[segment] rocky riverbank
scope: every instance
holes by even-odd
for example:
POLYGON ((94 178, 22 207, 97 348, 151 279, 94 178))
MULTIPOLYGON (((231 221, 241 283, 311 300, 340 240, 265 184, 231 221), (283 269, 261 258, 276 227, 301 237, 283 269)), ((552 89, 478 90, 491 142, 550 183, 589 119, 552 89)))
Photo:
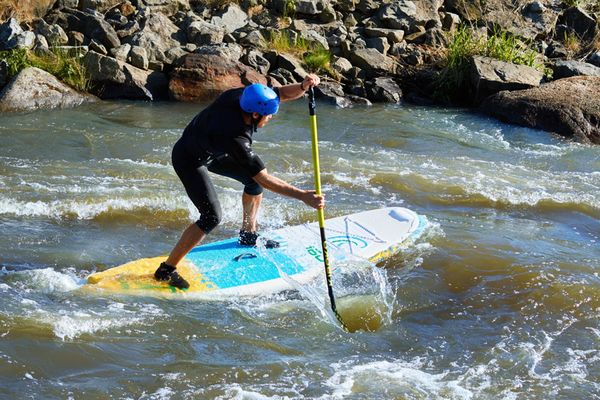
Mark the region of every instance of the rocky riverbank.
POLYGON ((260 81, 274 86, 300 81, 311 68, 329 77, 319 88, 318 96, 341 107, 378 102, 408 101, 423 104, 439 104, 445 98, 438 93, 448 67, 446 56, 454 34, 462 23, 484 38, 499 32, 527 42, 537 58, 531 67, 476 55, 470 57, 467 75, 459 89, 462 102, 508 121, 549 130, 585 142, 600 143, 600 25, 594 7, 571 7, 559 0, 491 0, 486 2, 455 0, 357 0, 243 0, 239 3, 178 0, 58 0, 41 18, 25 23, 9 18, 0 27, 0 52, 24 48, 47 54, 53 46, 79 54, 91 80, 90 93, 79 94, 42 71, 28 69, 12 77, 7 60, 0 61, 0 111, 14 111, 45 107, 77 105, 83 102, 119 98, 147 100, 197 101, 211 99, 224 89, 260 81), (273 38, 282 38, 293 46, 320 49, 331 55, 330 62, 317 66, 308 64, 301 54, 278 49, 273 38), (539 112, 540 99, 545 99, 544 112, 539 112), (555 116, 557 123, 548 124, 548 115, 555 116), (585 81, 571 77, 585 75, 585 81))

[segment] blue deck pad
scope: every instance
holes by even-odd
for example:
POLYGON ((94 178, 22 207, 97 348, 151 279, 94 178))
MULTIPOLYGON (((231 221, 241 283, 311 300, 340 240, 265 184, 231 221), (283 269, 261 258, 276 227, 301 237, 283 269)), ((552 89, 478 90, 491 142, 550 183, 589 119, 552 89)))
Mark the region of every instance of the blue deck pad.
POLYGON ((221 289, 246 285, 281 278, 277 266, 286 274, 290 276, 305 271, 305 268, 283 252, 284 249, 260 249, 239 245, 236 238, 203 245, 195 248, 185 257, 197 267, 199 272, 204 276, 206 281, 221 289))

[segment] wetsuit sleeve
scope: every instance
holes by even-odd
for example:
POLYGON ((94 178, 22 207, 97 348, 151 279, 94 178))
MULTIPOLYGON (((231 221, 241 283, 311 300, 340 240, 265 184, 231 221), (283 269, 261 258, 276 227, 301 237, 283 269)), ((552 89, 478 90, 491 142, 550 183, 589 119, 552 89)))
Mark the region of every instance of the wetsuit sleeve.
POLYGON ((253 177, 265 168, 265 166, 263 162, 257 154, 255 154, 251 147, 251 144, 247 138, 239 136, 234 138, 233 138, 229 154, 238 163, 248 171, 249 175, 253 177))

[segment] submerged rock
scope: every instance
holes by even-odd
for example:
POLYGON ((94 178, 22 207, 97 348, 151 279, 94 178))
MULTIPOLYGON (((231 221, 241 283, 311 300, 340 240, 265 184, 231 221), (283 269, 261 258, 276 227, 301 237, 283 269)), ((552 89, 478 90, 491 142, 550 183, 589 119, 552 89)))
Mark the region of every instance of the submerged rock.
POLYGON ((54 76, 40 69, 34 67, 30 67, 23 70, 12 79, 0 93, 0 111, 4 112, 13 111, 25 111, 34 110, 42 108, 46 109, 57 108, 74 107, 84 103, 98 101, 98 98, 89 94, 79 92, 67 85, 61 82, 54 76))
POLYGON ((480 107, 481 111, 507 122, 545 130, 557 133, 566 137, 573 138, 580 142, 600 144, 600 91, 600 77, 589 77, 579 76, 555 81, 536 88, 513 92, 503 91, 487 98, 480 107))

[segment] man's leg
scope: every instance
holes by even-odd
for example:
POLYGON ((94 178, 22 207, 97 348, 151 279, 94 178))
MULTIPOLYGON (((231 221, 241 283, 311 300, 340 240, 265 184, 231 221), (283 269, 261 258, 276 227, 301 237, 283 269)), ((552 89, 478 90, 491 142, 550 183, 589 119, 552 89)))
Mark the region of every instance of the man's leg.
POLYGON ((196 223, 193 223, 185 230, 166 261, 166 264, 176 268, 179 262, 197 245, 203 240, 206 235, 203 230, 198 227, 196 223))
POLYGON ((242 230, 249 232, 257 232, 257 216, 263 196, 262 193, 257 195, 251 195, 243 192, 242 198, 243 212, 242 230))

